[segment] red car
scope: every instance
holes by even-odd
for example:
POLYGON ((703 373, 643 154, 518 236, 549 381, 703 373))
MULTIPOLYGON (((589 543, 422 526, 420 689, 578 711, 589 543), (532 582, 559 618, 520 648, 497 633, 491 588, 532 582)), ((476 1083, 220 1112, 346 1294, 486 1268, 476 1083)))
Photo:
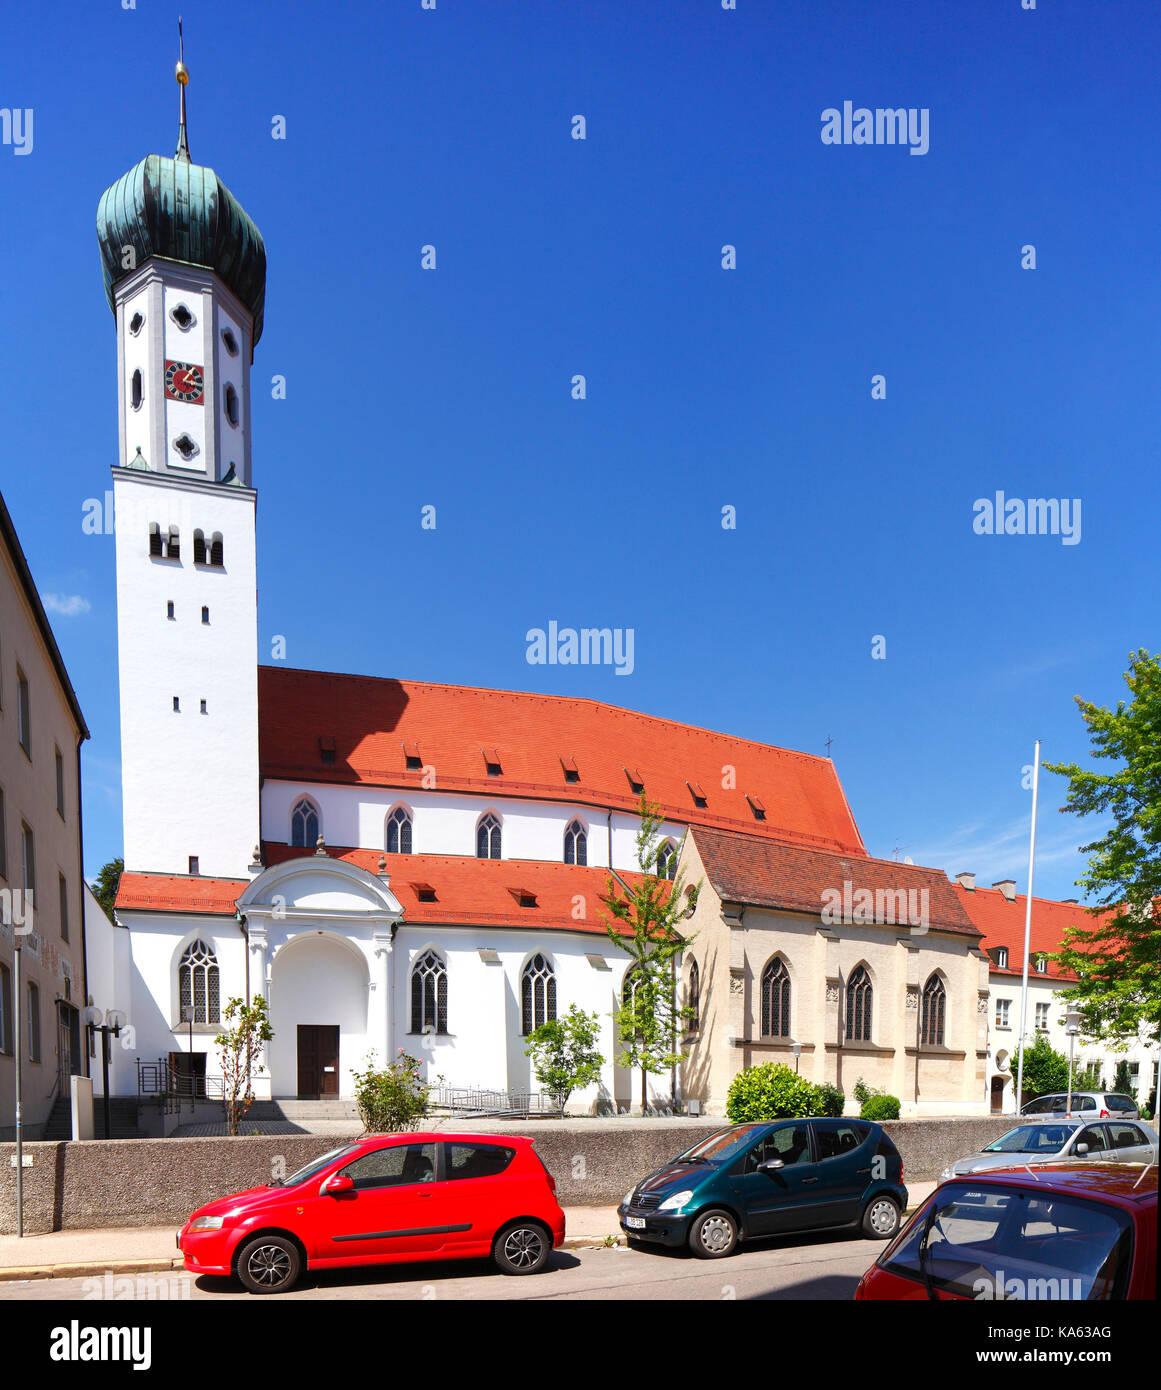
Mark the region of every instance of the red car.
POLYGON ((954 1177, 938 1187, 860 1281, 854 1296, 856 1300, 1153 1300, 1156 1294, 1158 1174, 1157 1165, 1069 1161, 1028 1167, 1001 1169, 954 1177))
POLYGON ((370 1137, 328 1152, 286 1178, 215 1201, 196 1210, 177 1237, 187 1272, 237 1277, 253 1293, 283 1292, 293 1286, 304 1270, 491 1256, 503 1273, 532 1274, 543 1268, 553 1248, 563 1244, 566 1218, 555 1196, 555 1183, 527 1138, 494 1135, 408 1133, 370 1137))

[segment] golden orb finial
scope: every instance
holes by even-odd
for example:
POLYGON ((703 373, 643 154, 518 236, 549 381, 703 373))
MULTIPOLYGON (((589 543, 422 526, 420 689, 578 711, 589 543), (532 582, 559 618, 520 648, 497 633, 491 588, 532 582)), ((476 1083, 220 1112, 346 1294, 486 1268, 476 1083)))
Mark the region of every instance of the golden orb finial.
POLYGON ((175 77, 178 83, 184 87, 189 84, 189 75, 188 70, 183 62, 179 61, 175 67, 175 77))
POLYGON ((184 43, 181 18, 179 15, 179 59, 175 67, 175 77, 180 89, 180 118, 178 143, 174 159, 189 162, 189 154, 186 130, 186 90, 189 80, 189 74, 184 62, 184 43))

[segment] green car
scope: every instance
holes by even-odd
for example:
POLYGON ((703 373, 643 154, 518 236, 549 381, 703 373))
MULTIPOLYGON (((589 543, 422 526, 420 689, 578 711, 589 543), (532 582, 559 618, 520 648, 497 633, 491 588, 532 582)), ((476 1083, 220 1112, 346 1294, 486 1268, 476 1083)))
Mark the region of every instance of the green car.
POLYGON ((731 1254, 740 1240, 850 1226, 872 1238, 887 1239, 897 1233, 908 1199, 900 1153, 880 1125, 859 1119, 813 1118, 733 1125, 711 1135, 639 1182, 617 1208, 622 1230, 630 1240, 672 1246, 686 1245, 700 1258, 718 1258, 731 1254))

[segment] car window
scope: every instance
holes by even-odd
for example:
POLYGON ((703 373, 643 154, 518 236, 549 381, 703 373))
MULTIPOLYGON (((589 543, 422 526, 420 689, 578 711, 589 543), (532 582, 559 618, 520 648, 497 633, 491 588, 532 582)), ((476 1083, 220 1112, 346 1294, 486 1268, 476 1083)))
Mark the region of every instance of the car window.
POLYGON ((280 1185, 289 1187, 299 1185, 327 1166, 337 1158, 354 1149, 355 1145, 347 1144, 329 1151, 310 1161, 301 1168, 283 1180, 280 1185))
POLYGON ((862 1144, 867 1134, 865 1127, 847 1123, 831 1125, 816 1124, 815 1131, 819 1160, 832 1159, 854 1151, 862 1144))
POLYGON ((446 1177, 450 1180, 461 1180, 491 1177, 503 1172, 511 1162, 515 1154, 515 1150, 497 1145, 474 1145, 449 1143, 444 1146, 447 1165, 446 1177))
POLYGON ((1096 1101, 1094 1097, 1089 1095, 1077 1096, 1074 1095, 1072 1106, 1073 1110, 1079 1110, 1083 1111, 1096 1109, 1096 1101))
POLYGON ((713 1162, 720 1161, 743 1146, 748 1138, 765 1127, 760 1123, 749 1123, 723 1130, 709 1136, 681 1154, 679 1158, 688 1160, 703 1159, 713 1162))
POLYGON ((1049 1113, 1054 1110, 1064 1110, 1064 1097, 1046 1096, 1037 1099, 1024 1107, 1024 1113, 1029 1114, 1049 1113))
POLYGON ((1087 1144, 1090 1150, 1105 1150, 1108 1146, 1103 1127, 1098 1125, 1089 1125, 1084 1128, 1077 1137, 1076 1145, 1087 1144))
POLYGON ((1117 1123, 1108 1125, 1108 1129, 1111 1139, 1111 1147, 1115 1149, 1129 1148, 1148 1143, 1144 1134, 1137 1126, 1126 1123, 1117 1123))
POLYGON ((1136 1103, 1131 1097, 1118 1093, 1105 1095, 1106 1108, 1113 1110, 1136 1110, 1136 1103))
POLYGON ((435 1181, 435 1145, 431 1143, 419 1144, 397 1145, 381 1148, 364 1155, 341 1171, 351 1178, 357 1190, 414 1184, 435 1181))
POLYGON ((760 1163, 779 1158, 785 1166, 812 1162, 807 1125, 803 1124, 781 1126, 768 1134, 747 1153, 743 1172, 748 1173, 756 1171, 760 1163))

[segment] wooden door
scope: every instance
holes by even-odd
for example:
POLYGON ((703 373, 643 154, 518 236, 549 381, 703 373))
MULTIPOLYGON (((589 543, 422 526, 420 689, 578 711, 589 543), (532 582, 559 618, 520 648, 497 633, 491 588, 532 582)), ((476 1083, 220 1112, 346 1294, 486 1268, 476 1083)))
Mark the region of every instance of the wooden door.
POLYGON ((297 1025, 298 1059, 298 1098, 309 1099, 339 1095, 339 1027, 326 1025, 297 1025))

